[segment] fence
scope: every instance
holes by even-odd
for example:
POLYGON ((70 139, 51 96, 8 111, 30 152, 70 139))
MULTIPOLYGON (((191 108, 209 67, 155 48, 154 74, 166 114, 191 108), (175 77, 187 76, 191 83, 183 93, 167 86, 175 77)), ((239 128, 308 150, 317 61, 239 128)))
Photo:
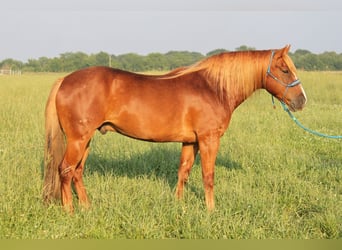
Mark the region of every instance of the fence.
POLYGON ((0 75, 21 75, 21 70, 4 69, 3 69, 0 69, 0 75))

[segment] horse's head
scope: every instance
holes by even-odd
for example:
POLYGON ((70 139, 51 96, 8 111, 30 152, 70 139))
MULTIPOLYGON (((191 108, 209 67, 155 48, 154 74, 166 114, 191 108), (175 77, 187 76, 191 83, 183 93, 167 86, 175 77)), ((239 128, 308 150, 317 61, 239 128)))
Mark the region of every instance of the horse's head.
POLYGON ((279 50, 273 50, 271 54, 269 64, 267 69, 265 82, 264 87, 266 90, 279 100, 283 102, 288 106, 291 111, 295 111, 303 109, 307 100, 306 95, 300 81, 296 75, 296 69, 292 61, 288 55, 290 49, 289 45, 279 50))

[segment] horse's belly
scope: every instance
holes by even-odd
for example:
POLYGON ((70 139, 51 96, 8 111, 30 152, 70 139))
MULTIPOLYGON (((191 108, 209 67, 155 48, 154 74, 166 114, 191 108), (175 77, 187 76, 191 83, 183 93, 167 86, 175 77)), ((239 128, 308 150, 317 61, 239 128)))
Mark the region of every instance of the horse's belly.
POLYGON ((170 123, 161 124, 160 122, 152 124, 147 122, 134 122, 128 119, 127 120, 116 122, 107 122, 102 125, 98 130, 103 134, 109 131, 113 132, 117 132, 126 136, 141 140, 156 142, 189 142, 189 143, 197 141, 196 137, 196 133, 191 129, 184 126, 177 126, 170 123))

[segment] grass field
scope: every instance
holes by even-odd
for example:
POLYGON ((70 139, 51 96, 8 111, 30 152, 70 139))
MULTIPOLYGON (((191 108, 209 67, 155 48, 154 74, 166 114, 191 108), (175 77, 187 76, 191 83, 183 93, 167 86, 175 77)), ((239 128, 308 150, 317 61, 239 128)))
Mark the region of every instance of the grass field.
MULTIPOLYGON (((279 105, 275 111, 272 107, 270 95, 260 90, 235 111, 230 127, 223 138, 216 164, 215 188, 216 210, 209 215, 205 207, 199 158, 193 168, 183 201, 176 201, 174 195, 181 144, 156 144, 137 141, 112 133, 103 136, 97 133, 91 144, 92 151, 87 162, 85 174, 85 182, 92 204, 91 210, 81 211, 77 206, 74 216, 67 215, 59 205, 44 206, 42 202, 42 170, 44 139, 44 107, 51 85, 61 75, 55 74, 25 74, 21 76, 0 76, 0 239, 80 239, 157 238, 226 239, 303 239, 342 238, 342 141, 320 138, 309 134, 297 127, 279 105)), ((311 128, 330 134, 342 134, 342 73, 316 72, 299 72, 308 97, 307 107, 296 115, 301 122, 311 128)))

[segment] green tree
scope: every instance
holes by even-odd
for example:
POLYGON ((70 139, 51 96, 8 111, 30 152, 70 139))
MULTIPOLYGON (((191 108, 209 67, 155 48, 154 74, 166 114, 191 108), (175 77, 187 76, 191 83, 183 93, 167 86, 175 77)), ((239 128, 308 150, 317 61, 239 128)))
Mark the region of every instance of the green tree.
POLYGON ((144 57, 135 53, 130 53, 126 54, 118 56, 118 60, 122 68, 122 69, 132 71, 142 71, 146 70, 145 64, 144 57))
POLYGON ((224 49, 216 49, 214 50, 213 50, 207 53, 206 56, 209 56, 207 57, 211 56, 225 52, 228 52, 228 50, 224 49))
POLYGON ((166 58, 163 54, 159 53, 152 53, 148 54, 145 61, 146 63, 147 70, 167 70, 167 62, 166 58))
MULTIPOLYGON (((135 53, 131 53, 115 56, 104 52, 88 55, 82 52, 69 52, 61 54, 59 57, 50 58, 46 57, 41 57, 37 59, 30 59, 25 63, 9 58, 0 62, 0 68, 6 67, 15 70, 19 70, 33 72, 69 72, 89 66, 100 65, 108 66, 110 63, 112 67, 132 71, 163 70, 170 70, 178 67, 190 65, 206 57, 199 52, 179 51, 171 51, 165 54, 157 53, 150 53, 146 57, 135 53)), ((325 52, 321 54, 312 54, 309 50, 299 49, 294 52, 289 54, 298 69, 309 70, 342 70, 342 55, 335 52, 325 52)), ((235 50, 239 51, 254 50, 256 49, 253 47, 242 45, 235 50)), ((211 56, 228 50, 223 49, 217 49, 207 53, 206 56, 211 56)))
POLYGON ((60 58, 55 57, 51 59, 50 59, 49 63, 49 67, 51 72, 60 72, 62 71, 62 67, 60 58))
POLYGON ((299 49, 295 51, 295 55, 300 55, 298 56, 303 55, 311 54, 311 52, 309 50, 299 49))
POLYGON ((102 66, 109 66, 109 54, 104 52, 100 52, 94 55, 95 59, 95 65, 102 66))
POLYGON ((306 54, 304 57, 304 69, 310 71, 315 71, 320 70, 324 68, 322 63, 319 57, 320 56, 318 56, 314 54, 306 54))
POLYGON ((39 62, 37 59, 29 59, 27 63, 23 66, 24 71, 33 72, 38 72, 40 67, 39 62))
POLYGON ((204 58, 204 56, 200 53, 196 52, 180 51, 171 51, 165 54, 165 56, 167 61, 167 65, 168 65, 167 69, 173 69, 179 67, 190 65, 204 58))
POLYGON ((324 52, 324 53, 320 55, 320 58, 323 64, 324 64, 324 68, 321 69, 324 70, 341 70, 342 68, 342 57, 335 52, 324 52))
POLYGON ((0 63, 0 68, 7 67, 11 68, 13 70, 19 70, 23 68, 24 64, 20 61, 9 58, 7 59, 6 59, 1 62, 0 63))
POLYGON ((239 51, 245 51, 256 50, 256 48, 254 47, 250 47, 246 45, 242 45, 234 50, 239 51))

